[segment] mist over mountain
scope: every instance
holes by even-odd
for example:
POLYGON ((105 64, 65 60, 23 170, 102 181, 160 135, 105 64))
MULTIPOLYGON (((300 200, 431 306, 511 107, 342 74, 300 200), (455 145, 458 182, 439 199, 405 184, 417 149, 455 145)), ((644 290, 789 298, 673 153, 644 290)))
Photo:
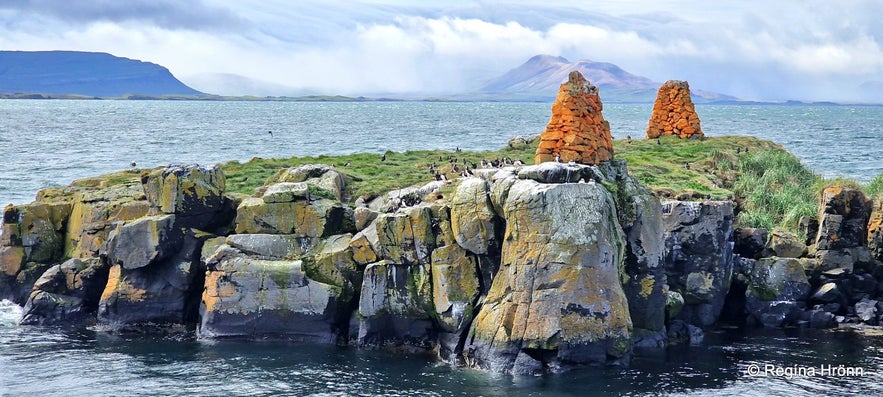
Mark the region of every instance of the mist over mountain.
POLYGON ((158 96, 169 95, 199 95, 203 93, 187 86, 172 75, 167 68, 153 63, 118 57, 105 53, 69 51, 0 51, 0 93, 8 94, 27 93, 57 95, 77 95, 99 97, 117 97, 129 94, 158 96))
MULTIPOLYGON (((661 82, 656 82, 648 78, 630 73, 611 63, 593 61, 584 59, 572 62, 565 58, 548 55, 536 55, 521 65, 487 82, 479 91, 484 98, 523 100, 546 100, 554 98, 561 83, 567 80, 568 73, 575 70, 583 74, 591 83, 600 88, 602 99, 615 102, 652 102, 655 98, 661 82)), ((700 102, 736 100, 736 98, 728 95, 702 90, 691 87, 691 91, 695 101, 700 102)))
POLYGON ((313 90, 296 88, 268 81, 246 77, 241 75, 229 73, 206 73, 189 76, 182 78, 189 86, 204 92, 210 92, 217 95, 234 96, 255 96, 259 97, 272 96, 296 96, 319 95, 324 94, 313 90))

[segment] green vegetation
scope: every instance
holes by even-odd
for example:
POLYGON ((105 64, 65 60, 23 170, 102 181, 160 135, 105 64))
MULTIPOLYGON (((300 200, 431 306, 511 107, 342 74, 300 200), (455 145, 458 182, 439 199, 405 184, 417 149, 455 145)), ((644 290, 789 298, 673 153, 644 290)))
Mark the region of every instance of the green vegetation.
POLYGON ((429 166, 434 163, 438 165, 438 172, 443 173, 450 179, 455 179, 459 174, 448 160, 451 156, 457 159, 457 169, 464 169, 464 158, 472 169, 472 163, 479 165, 482 159, 489 160, 506 157, 513 160, 519 159, 527 163, 532 163, 535 146, 523 145, 518 148, 507 148, 496 151, 470 152, 459 152, 436 150, 409 151, 398 153, 389 151, 385 153, 386 161, 381 161, 382 154, 362 153, 334 156, 299 157, 284 159, 261 159, 257 158, 245 163, 229 162, 221 165, 226 177, 228 191, 247 194, 251 194, 281 168, 309 164, 330 164, 347 176, 347 190, 344 196, 351 202, 360 196, 373 197, 391 190, 436 180, 429 172, 429 166))
MULTIPOLYGON (((684 140, 673 137, 665 137, 658 140, 619 140, 614 142, 616 157, 628 161, 630 173, 662 198, 691 199, 735 199, 739 204, 738 225, 771 229, 778 226, 794 232, 801 216, 817 213, 817 192, 822 179, 803 166, 797 158, 775 143, 746 136, 730 136, 695 140, 684 140)), ((505 157, 532 165, 537 141, 532 144, 504 148, 500 150, 479 152, 426 151, 386 152, 386 161, 381 161, 381 155, 363 153, 335 156, 300 157, 285 159, 254 159, 246 163, 232 162, 221 165, 227 177, 228 191, 251 194, 281 168, 316 163, 333 165, 348 177, 346 197, 351 202, 361 196, 372 197, 387 191, 434 180, 429 171, 429 164, 436 163, 439 171, 452 180, 458 176, 448 158, 455 157, 459 169, 463 169, 463 162, 480 164, 481 160, 491 160, 505 157)))
MULTIPOLYGON (((775 143, 747 136, 729 136, 687 140, 667 136, 658 140, 618 140, 614 142, 616 157, 627 160, 630 174, 649 187, 660 197, 685 200, 698 199, 731 199, 737 202, 737 225, 745 227, 782 228, 794 233, 801 216, 814 216, 817 212, 819 194, 823 188, 831 186, 861 187, 878 202, 883 200, 883 173, 864 186, 845 179, 824 180, 809 170, 794 156, 775 143)), ((437 164, 436 172, 444 174, 450 179, 456 179, 466 166, 480 165, 481 161, 507 158, 532 164, 537 141, 530 144, 518 144, 495 151, 467 152, 432 150, 389 152, 383 154, 361 153, 333 156, 296 157, 284 159, 269 159, 255 158, 245 163, 231 162, 220 165, 227 176, 227 192, 251 195, 280 169, 306 164, 331 164, 348 178, 344 201, 353 202, 359 197, 370 198, 394 189, 425 183, 436 179, 429 169, 430 164, 437 164), (448 161, 456 157, 455 165, 448 161)), ((136 180, 141 170, 130 170, 77 181, 75 185, 111 185, 136 180)), ((453 188, 445 187, 446 195, 453 188)), ((618 187, 610 186, 615 193, 618 187)))
POLYGON ((867 184, 864 188, 864 190, 874 201, 878 203, 883 202, 883 173, 881 173, 867 184))
POLYGON ((797 227, 801 216, 815 216, 818 211, 818 196, 816 187, 821 182, 821 178, 803 166, 795 156, 783 150, 764 150, 750 153, 740 159, 737 179, 734 184, 734 192, 741 201, 741 210, 737 220, 739 224, 752 227, 762 227, 772 230, 777 226, 794 233, 797 227))

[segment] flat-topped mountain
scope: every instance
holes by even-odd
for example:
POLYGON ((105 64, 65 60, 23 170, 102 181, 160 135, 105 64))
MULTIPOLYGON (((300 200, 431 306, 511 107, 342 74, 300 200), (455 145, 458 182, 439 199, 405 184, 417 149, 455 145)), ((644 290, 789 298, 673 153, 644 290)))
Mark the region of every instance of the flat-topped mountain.
POLYGON ((0 93, 9 94, 24 93, 58 95, 78 95, 100 97, 117 97, 129 94, 157 96, 170 95, 198 95, 202 93, 187 86, 173 76, 167 68, 153 63, 119 57, 104 53, 65 51, 0 51, 0 93))
MULTIPOLYGON (((567 80, 568 74, 573 71, 578 71, 594 85, 600 88, 604 101, 623 102, 652 102, 661 83, 627 72, 615 64, 588 60, 569 61, 565 58, 548 55, 536 55, 523 64, 488 82, 480 91, 483 95, 503 99, 543 100, 554 99, 550 93, 556 92, 560 84, 567 80)), ((732 96, 701 90, 694 90, 693 95, 697 102, 703 102, 721 100, 736 100, 732 96)))

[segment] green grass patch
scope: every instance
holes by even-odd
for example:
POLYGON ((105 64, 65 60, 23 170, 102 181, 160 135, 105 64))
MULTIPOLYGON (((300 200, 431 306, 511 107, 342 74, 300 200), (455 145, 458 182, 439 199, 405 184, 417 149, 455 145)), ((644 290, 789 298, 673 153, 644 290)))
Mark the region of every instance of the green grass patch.
POLYGON ((465 167, 480 166, 482 160, 491 160, 505 157, 531 164, 536 146, 522 145, 517 148, 505 148, 497 151, 461 152, 430 150, 395 152, 388 151, 384 154, 361 153, 333 156, 296 157, 284 159, 264 159, 256 158, 244 163, 230 162, 221 165, 226 177, 228 191, 246 194, 252 194, 280 169, 307 164, 323 164, 332 165, 347 178, 345 200, 351 202, 361 196, 373 197, 391 190, 436 180, 434 175, 429 172, 430 164, 436 164, 435 171, 444 174, 450 179, 456 179, 465 167), (380 160, 385 155, 385 161, 380 160))
POLYGON ((753 152, 741 159, 739 163, 738 177, 734 184, 734 192, 741 201, 741 212, 737 220, 742 226, 761 227, 771 230, 777 226, 792 232, 796 231, 800 216, 815 216, 818 211, 818 198, 817 187, 822 181, 821 177, 810 171, 792 154, 783 150, 762 150, 753 152))
POLYGON ((883 202, 883 173, 881 173, 863 187, 864 191, 877 203, 883 202))
MULTIPOLYGON (((778 227, 794 232, 801 216, 817 214, 818 193, 825 182, 778 144, 748 136, 728 136, 686 140, 673 137, 664 137, 658 140, 618 140, 614 142, 615 157, 627 160, 630 174, 664 198, 733 199, 738 203, 737 226, 773 228, 778 227)), ((533 165, 533 158, 538 140, 530 144, 524 144, 495 151, 467 152, 432 150, 389 152, 384 154, 360 153, 335 156, 296 157, 284 159, 253 159, 245 163, 231 162, 221 165, 227 177, 228 191, 251 195, 280 169, 306 164, 331 164, 348 178, 344 201, 353 202, 360 196, 373 197, 391 190, 429 182, 436 179, 429 171, 430 164, 436 164, 436 172, 443 173, 450 179, 456 179, 465 166, 479 165, 484 160, 508 158, 533 165)), ((865 188, 870 194, 883 195, 883 174, 865 188)), ((848 181, 836 180, 831 183, 852 184, 848 181)))

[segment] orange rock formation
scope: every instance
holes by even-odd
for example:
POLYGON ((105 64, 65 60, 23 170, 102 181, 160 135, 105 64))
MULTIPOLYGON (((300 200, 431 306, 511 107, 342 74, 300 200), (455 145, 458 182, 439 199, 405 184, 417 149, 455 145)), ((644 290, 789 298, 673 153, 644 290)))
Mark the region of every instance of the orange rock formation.
POLYGON ((648 125, 646 135, 648 139, 654 139, 661 136, 672 135, 682 138, 698 138, 703 136, 700 126, 700 121, 691 99, 688 82, 684 81, 670 80, 663 84, 659 90, 648 125))
POLYGON ((609 124, 602 116, 602 106, 597 89, 577 71, 570 72, 568 81, 561 85, 556 101, 552 104, 552 116, 545 130, 540 137, 540 142, 535 155, 535 163, 554 161, 557 155, 562 162, 573 161, 584 164, 595 164, 612 159, 614 154, 609 124))

